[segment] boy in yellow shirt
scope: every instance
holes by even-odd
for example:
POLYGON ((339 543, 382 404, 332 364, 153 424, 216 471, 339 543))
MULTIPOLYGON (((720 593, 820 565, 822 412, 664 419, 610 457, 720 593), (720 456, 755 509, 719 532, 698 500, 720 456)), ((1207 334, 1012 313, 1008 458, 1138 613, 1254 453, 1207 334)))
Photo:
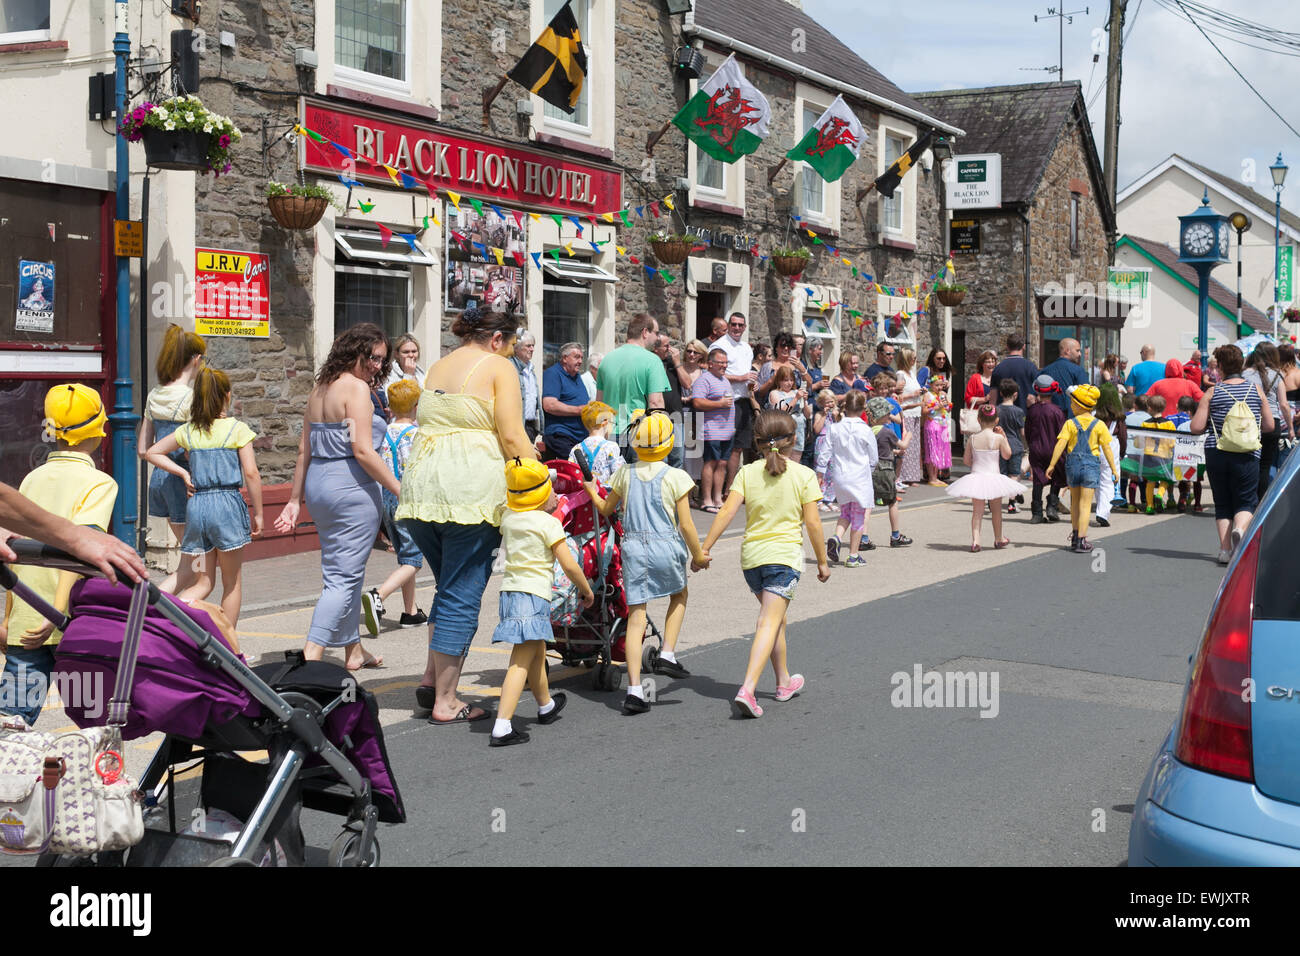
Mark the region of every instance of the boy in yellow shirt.
MULTIPOLYGON (((45 463, 28 474, 18 489, 22 495, 43 508, 76 524, 108 529, 118 489, 114 479, 97 469, 91 457, 105 435, 106 414, 99 394, 87 385, 68 384, 52 387, 45 399, 46 428, 56 439, 57 449, 49 455, 45 463)), ((8 594, 5 607, 5 663, 0 678, 0 713, 21 716, 29 725, 34 724, 44 703, 54 662, 54 648, 62 634, 28 605, 8 594)), ((67 612, 70 592, 78 576, 70 572, 18 565, 14 570, 21 581, 60 611, 67 612)))
POLYGON ((1086 553, 1093 549, 1086 536, 1093 497, 1100 483, 1100 453, 1104 452, 1114 475, 1119 472, 1110 447, 1111 436, 1105 424, 1092 415, 1101 393, 1096 386, 1084 384, 1070 387, 1071 415, 1060 431, 1046 474, 1049 480, 1062 453, 1066 451, 1065 466, 1070 496, 1072 528, 1070 548, 1077 553, 1086 553))

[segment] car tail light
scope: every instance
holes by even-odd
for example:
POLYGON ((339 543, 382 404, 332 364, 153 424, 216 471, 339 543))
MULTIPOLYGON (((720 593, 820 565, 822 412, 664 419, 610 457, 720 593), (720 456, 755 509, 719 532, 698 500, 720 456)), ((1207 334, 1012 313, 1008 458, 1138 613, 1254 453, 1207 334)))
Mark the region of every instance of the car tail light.
POLYGON ((1253 782, 1250 705, 1244 698, 1249 676, 1254 589, 1259 558, 1260 535, 1256 534, 1239 558, 1211 618, 1197 656, 1182 713, 1175 755, 1181 763, 1217 774, 1253 782))

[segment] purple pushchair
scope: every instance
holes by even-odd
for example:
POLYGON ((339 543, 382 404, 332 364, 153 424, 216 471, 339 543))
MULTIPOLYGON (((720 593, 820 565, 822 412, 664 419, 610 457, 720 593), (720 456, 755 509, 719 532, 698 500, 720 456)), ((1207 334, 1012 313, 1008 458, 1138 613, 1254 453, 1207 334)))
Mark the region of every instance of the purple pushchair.
POLYGON ((345 821, 327 856, 330 866, 378 866, 381 851, 375 835, 377 823, 405 823, 405 812, 388 759, 375 699, 343 666, 303 659, 300 651, 251 669, 231 647, 206 613, 175 601, 152 584, 115 585, 97 576, 99 571, 56 550, 31 541, 13 541, 19 563, 71 571, 89 577, 74 586, 66 618, 18 582, 11 569, 0 562, 0 583, 63 630, 51 683, 61 688, 118 688, 107 708, 104 693, 63 694, 66 714, 81 728, 119 724, 124 741, 159 732, 165 734, 136 788, 146 808, 145 838, 129 850, 76 860, 45 855, 37 865, 254 866, 266 858, 302 865, 306 848, 298 817, 303 807, 341 816, 345 821), (233 842, 176 830, 176 782, 201 764, 199 809, 220 811, 244 822, 233 842), (267 762, 253 762, 237 754, 265 750, 267 762))

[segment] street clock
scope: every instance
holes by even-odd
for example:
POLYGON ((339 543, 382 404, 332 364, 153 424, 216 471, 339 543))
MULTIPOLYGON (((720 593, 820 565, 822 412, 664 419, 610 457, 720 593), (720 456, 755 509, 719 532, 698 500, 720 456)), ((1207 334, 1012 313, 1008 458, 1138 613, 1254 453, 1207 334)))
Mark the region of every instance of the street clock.
POLYGON ((1229 261, 1229 229, 1226 217, 1215 212, 1210 206, 1207 190, 1203 198, 1201 207, 1191 214, 1180 217, 1180 262, 1195 265, 1215 265, 1229 261))

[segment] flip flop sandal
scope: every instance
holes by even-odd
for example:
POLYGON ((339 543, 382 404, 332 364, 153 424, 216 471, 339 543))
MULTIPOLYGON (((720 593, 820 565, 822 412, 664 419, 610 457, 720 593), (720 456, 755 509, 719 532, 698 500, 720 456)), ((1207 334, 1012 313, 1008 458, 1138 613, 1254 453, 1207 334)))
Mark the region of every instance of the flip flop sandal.
POLYGON ((480 716, 475 717, 471 717, 472 707, 467 704, 462 707, 455 717, 447 720, 439 720, 431 716, 428 719, 428 723, 439 726, 470 722, 475 722, 487 719, 491 715, 485 709, 480 716))

